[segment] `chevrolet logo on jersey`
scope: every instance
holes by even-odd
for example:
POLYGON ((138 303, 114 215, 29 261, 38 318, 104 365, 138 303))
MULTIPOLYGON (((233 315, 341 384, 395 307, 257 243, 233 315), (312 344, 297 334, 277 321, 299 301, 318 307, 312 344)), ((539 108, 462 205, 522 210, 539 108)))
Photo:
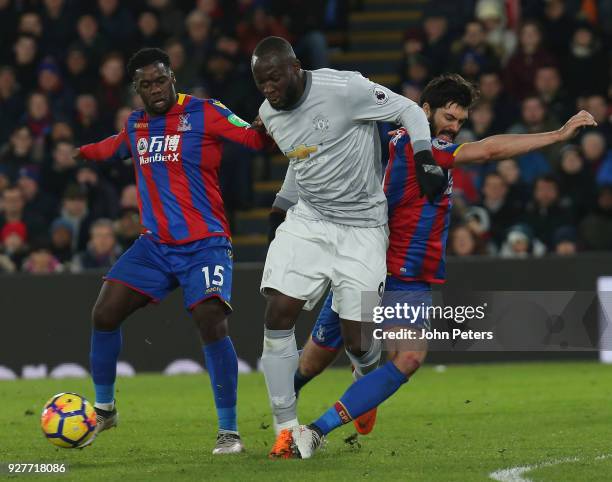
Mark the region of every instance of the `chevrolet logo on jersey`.
POLYGON ((290 159, 302 160, 308 158, 312 154, 318 151, 318 146, 307 146, 303 144, 298 146, 289 152, 285 152, 285 155, 290 159))

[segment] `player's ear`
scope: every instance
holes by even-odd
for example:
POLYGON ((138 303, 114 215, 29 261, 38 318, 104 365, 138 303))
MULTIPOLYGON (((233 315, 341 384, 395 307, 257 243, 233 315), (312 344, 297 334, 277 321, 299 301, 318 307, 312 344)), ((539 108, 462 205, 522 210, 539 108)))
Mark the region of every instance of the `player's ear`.
POLYGON ((169 70, 170 74, 171 81, 174 85, 176 82, 176 80, 174 72, 171 69, 170 71, 169 70))
POLYGON ((426 115, 428 119, 431 117, 431 109, 430 105, 426 102, 422 105, 422 108, 426 115))

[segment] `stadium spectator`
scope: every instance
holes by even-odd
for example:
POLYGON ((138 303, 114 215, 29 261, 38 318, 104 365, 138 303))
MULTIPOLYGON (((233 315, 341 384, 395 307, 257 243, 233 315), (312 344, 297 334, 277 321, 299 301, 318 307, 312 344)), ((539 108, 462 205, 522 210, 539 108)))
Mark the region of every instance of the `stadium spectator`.
POLYGON ((51 253, 60 263, 66 267, 71 262, 74 255, 72 247, 72 239, 73 235, 72 226, 68 221, 58 218, 51 224, 50 233, 50 249, 51 253))
POLYGON ((103 105, 106 113, 108 113, 109 119, 112 119, 117 111, 123 106, 128 104, 129 95, 128 90, 125 84, 125 71, 123 57, 119 54, 115 52, 107 55, 102 61, 100 69, 101 81, 97 93, 97 98, 99 105, 103 105))
POLYGON ((575 255, 578 250, 577 243, 577 234, 575 226, 562 226, 556 230, 553 236, 554 253, 563 256, 575 255))
MULTIPOLYGON (((508 133, 514 134, 535 133, 556 130, 559 126, 559 122, 548 115, 544 101, 536 96, 526 96, 521 104, 521 120, 509 128, 508 133)), ((518 159, 521 172, 522 180, 526 182, 531 183, 538 176, 550 172, 551 168, 551 163, 558 158, 560 146, 556 145, 535 152, 535 151, 522 156, 518 159)))
POLYGON ((109 269, 116 261, 122 253, 121 247, 117 244, 112 221, 108 219, 102 218, 93 223, 90 230, 90 238, 86 250, 75 255, 71 265, 71 271, 76 273, 91 269, 109 269))
POLYGON ((510 228, 500 251, 500 256, 504 258, 525 258, 533 256, 538 257, 543 256, 546 252, 546 246, 538 239, 534 236, 533 232, 529 226, 524 224, 517 224, 510 228))
POLYGON ((569 39, 571 38, 576 28, 576 21, 572 14, 568 9, 565 0, 546 0, 542 20, 542 25, 545 36, 547 46, 551 53, 558 59, 565 59, 569 50, 569 39))
POLYGON ((42 217, 37 213, 29 213, 29 217, 25 217, 25 209, 26 205, 24 195, 18 187, 14 186, 4 189, 2 203, 2 210, 0 214, 0 228, 5 226, 18 224, 24 226, 25 232, 23 233, 24 241, 38 240, 41 235, 46 233, 46 225, 42 217))
POLYGON ((223 52, 217 51, 212 51, 207 60, 205 71, 207 80, 205 84, 205 87, 210 97, 217 99, 223 99, 223 102, 232 107, 232 111, 238 115, 249 120, 254 119, 258 113, 262 98, 256 89, 254 83, 249 79, 248 75, 243 69, 239 69, 237 63, 237 59, 223 52))
POLYGON ((125 186, 121 193, 120 202, 120 209, 138 209, 137 187, 134 183, 129 185, 125 186))
POLYGON ((15 68, 16 76, 18 83, 24 91, 29 92, 36 86, 36 71, 38 63, 38 58, 39 54, 37 41, 35 37, 31 35, 22 34, 16 40, 13 47, 14 55, 14 59, 13 63, 15 68))
POLYGON ((25 202, 24 211, 24 219, 34 219, 41 218, 41 222, 47 225, 57 213, 57 204, 55 199, 47 193, 40 189, 40 170, 38 166, 30 166, 20 169, 17 180, 17 185, 21 191, 25 202))
POLYGON ((593 29, 589 24, 583 23, 574 32, 571 43, 569 53, 564 62, 564 77, 570 95, 575 98, 582 95, 607 92, 609 80, 609 71, 606 53, 602 48, 600 39, 596 35, 593 29))
POLYGON ((73 127, 68 120, 62 119, 58 119, 53 122, 51 126, 51 130, 50 134, 47 138, 47 146, 51 146, 46 148, 47 152, 55 144, 60 141, 64 141, 73 142, 75 137, 73 127))
POLYGON ((14 126, 14 119, 18 119, 23 111, 24 107, 22 93, 16 79, 15 70, 9 66, 4 66, 0 68, 0 111, 2 114, 0 117, 0 146, 7 141, 14 126))
POLYGON ((483 100, 479 100, 472 106, 469 121, 468 120, 469 125, 464 128, 464 132, 462 132, 462 138, 468 138, 472 141, 477 141, 496 133, 493 129, 494 113, 492 105, 487 101, 483 100))
POLYGON ((584 108, 590 112, 593 116, 598 125, 595 130, 602 133, 606 141, 606 146, 612 146, 612 123, 610 120, 611 114, 607 99, 601 94, 596 94, 585 97, 584 101, 584 108))
POLYGON ((589 215, 581 222, 579 227, 580 237, 585 248, 589 250, 608 250, 612 249, 612 185, 604 185, 599 188, 597 199, 597 205, 589 215))
POLYGON ((60 140, 53 146, 51 159, 47 161, 42 173, 43 183, 43 189, 57 197, 60 198, 69 184, 76 182, 77 164, 73 157, 74 144, 70 141, 60 140))
POLYGON ((56 117, 61 115, 66 116, 71 115, 74 104, 74 95, 71 89, 62 80, 59 67, 51 58, 47 58, 39 65, 38 72, 38 88, 49 100, 51 110, 56 117))
POLYGON ((595 202, 595 198, 596 188, 592 173, 588 169, 578 147, 573 145, 566 145, 561 152, 561 156, 560 165, 558 169, 558 175, 560 191, 566 205, 570 205, 574 212, 575 219, 582 219, 593 206, 595 202))
POLYGON ((472 206, 464 210, 463 216, 459 222, 463 222, 471 231, 477 239, 477 244, 482 247, 487 252, 496 252, 497 248, 491 241, 490 228, 491 230, 491 220, 487 210, 479 206, 472 206))
POLYGON ((91 65, 96 65, 110 48, 110 42, 108 38, 100 33, 98 21, 93 15, 87 14, 80 17, 77 22, 78 42, 77 40, 76 47, 84 52, 86 57, 90 61, 91 65))
POLYGON ((529 185, 525 183, 521 180, 521 175, 519 165, 515 159, 506 159, 496 163, 496 172, 502 177, 508 188, 508 198, 511 204, 517 208, 522 210, 530 198, 531 194, 529 185))
POLYGON ((92 219, 89 215, 87 203, 87 195, 80 186, 73 184, 66 189, 62 199, 62 207, 60 217, 72 226, 73 238, 72 249, 77 252, 86 249, 87 243, 89 236, 89 229, 92 223, 92 219))
POLYGON ((193 10, 185 19, 187 35, 185 43, 185 47, 189 61, 199 73, 203 70, 208 55, 213 48, 213 42, 211 36, 211 19, 199 10, 193 10))
POLYGON ((49 134, 51 125, 53 118, 48 99, 43 93, 34 91, 29 97, 27 101, 27 110, 23 120, 29 128, 32 134, 34 143, 33 146, 33 158, 37 161, 41 161, 44 154, 45 137, 49 134))
POLYGON ((469 227, 465 225, 458 225, 450 231, 449 235, 450 239, 448 254, 456 256, 470 256, 484 254, 484 249, 480 244, 478 239, 469 227))
POLYGON ((44 0, 42 13, 43 35, 44 46, 47 54, 59 58, 64 54, 74 33, 75 18, 69 4, 66 0, 44 0))
POLYGON ((93 72, 91 60, 87 56, 85 51, 77 45, 73 45, 67 52, 65 62, 65 79, 72 87, 77 95, 90 92, 95 84, 97 79, 93 72))
POLYGON ((93 219, 102 218, 113 218, 117 216, 119 211, 117 191, 108 181, 100 177, 93 164, 80 167, 77 172, 76 177, 77 182, 83 191, 87 196, 87 203, 90 215, 93 219))
POLYGON ((424 20, 423 25, 426 40, 423 55, 430 60, 432 68, 432 76, 436 76, 446 71, 450 54, 451 44, 451 37, 448 30, 448 21, 446 17, 438 12, 432 11, 427 14, 424 20))
POLYGON ((580 143, 582 153, 587 164, 592 173, 597 174, 602 166, 605 160, 608 155, 606 141, 602 133, 601 133, 596 130, 588 130, 582 137, 580 143))
POLYGON ((326 6, 326 0, 310 0, 306 2, 299 0, 270 0, 271 11, 280 19, 282 24, 287 26, 293 36, 291 40, 297 56, 303 63, 305 69, 317 69, 329 67, 328 49, 327 41, 322 28, 324 23, 326 6))
POLYGON ((510 57, 513 53, 517 45, 517 39, 515 33, 506 27, 506 19, 502 3, 497 0, 479 0, 476 6, 476 18, 481 21, 484 27, 486 35, 486 41, 493 49, 502 66, 506 64, 510 57))
POLYGON ((243 55, 250 56, 258 43, 266 37, 271 36, 278 36, 286 39, 290 39, 289 31, 273 16, 262 6, 257 6, 248 13, 245 19, 237 24, 236 33, 243 55))
POLYGON ((183 12, 179 9, 175 8, 172 0, 147 0, 147 6, 156 11, 159 19, 160 19, 161 29, 165 36, 182 36, 185 28, 183 12))
POLYGON ((6 255, 1 253, 1 250, 0 252, 0 274, 8 274, 13 273, 16 271, 16 267, 10 257, 6 255))
POLYGON ((154 47, 158 48, 162 47, 165 39, 165 35, 161 31, 160 21, 157 12, 154 10, 149 9, 140 13, 137 22, 138 30, 133 43, 132 50, 136 50, 145 47, 154 47))
POLYGON ((429 61, 423 56, 419 54, 415 54, 406 58, 401 66, 400 77, 400 81, 404 84, 415 86, 420 90, 422 90, 430 79, 430 68, 429 61))
POLYGON ((22 267, 22 271, 32 274, 39 275, 59 273, 63 271, 63 266, 51 253, 50 249, 44 245, 33 249, 24 261, 22 267))
MULTIPOLYGON (((556 66, 552 65, 545 65, 538 68, 535 75, 535 91, 547 106, 547 111, 555 118, 560 120, 565 119, 574 114, 574 107, 569 97, 563 88, 560 72, 556 66)), ((594 113, 589 110, 592 115, 594 113)))
POLYGON ((517 221, 519 214, 517 207, 512 202, 508 194, 508 186, 500 175, 495 172, 490 172, 484 178, 482 189, 482 200, 481 205, 487 212, 489 216, 491 225, 490 235, 494 243, 499 247, 503 240, 507 229, 517 221))
POLYGON ((497 71, 489 71, 482 74, 479 79, 480 99, 490 103, 493 107, 494 115, 492 127, 496 132, 504 132, 520 117, 520 112, 516 105, 515 101, 511 99, 505 91, 501 80, 500 75, 497 71))
POLYGON ((508 62, 504 70, 504 83, 507 91, 517 100, 521 100, 534 91, 534 84, 535 74, 538 68, 542 66, 554 64, 555 58, 542 46, 542 35, 540 27, 538 23, 534 21, 526 21, 521 26, 519 33, 519 46, 508 62))
POLYGON ((76 120, 75 124, 76 136, 81 143, 90 143, 96 141, 101 136, 106 136, 110 135, 110 129, 106 122, 100 118, 97 98, 91 94, 81 94, 76 99, 76 120))
POLYGON ((174 38, 167 41, 165 45, 165 50, 168 54, 170 58, 170 66, 175 74, 176 82, 176 90, 183 93, 190 92, 193 87, 201 83, 201 73, 194 62, 188 61, 184 45, 180 40, 174 38))
POLYGON ((451 69, 461 72, 464 77, 469 80, 476 80, 482 71, 498 70, 499 62, 493 49, 487 42, 485 29, 482 23, 478 21, 470 21, 465 26, 463 37, 453 45, 450 63, 451 69))
POLYGON ((43 27, 41 18, 39 14, 35 11, 31 10, 32 11, 27 11, 21 14, 18 21, 18 27, 17 29, 19 33, 33 35, 38 41, 42 40, 43 34, 43 27))
POLYGON ((134 20, 130 11, 123 1, 121 4, 118 0, 98 0, 97 3, 98 8, 97 12, 97 16, 100 25, 100 29, 111 43, 111 48, 121 51, 131 45, 134 20))
POLYGON ((552 175, 540 176, 535 182, 532 201, 528 204, 524 220, 533 230, 535 236, 545 244, 548 250, 554 249, 553 240, 554 233, 559 227, 573 224, 574 220, 572 212, 567 206, 563 205, 559 190, 559 183, 552 175))
POLYGON ((1 251, 2 255, 6 257, 10 263, 5 262, 7 266, 11 266, 15 269, 19 269, 28 253, 27 242, 27 229, 24 223, 20 222, 11 222, 6 224, 0 228, 0 235, 1 251))
POLYGON ((25 166, 30 165, 34 162, 33 149, 33 138, 30 129, 24 125, 19 126, 11 133, 9 141, 0 152, 0 164, 5 168, 8 178, 12 181, 14 181, 20 169, 25 166))

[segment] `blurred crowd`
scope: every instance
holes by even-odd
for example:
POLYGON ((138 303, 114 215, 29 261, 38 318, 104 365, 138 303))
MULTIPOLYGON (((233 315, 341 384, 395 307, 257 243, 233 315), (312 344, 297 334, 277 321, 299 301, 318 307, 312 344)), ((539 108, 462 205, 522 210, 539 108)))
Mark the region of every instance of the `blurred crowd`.
POLYGON ((479 0, 472 2, 436 2, 426 14, 422 26, 405 32, 398 90, 411 99, 417 100, 423 87, 434 76, 446 71, 458 72, 478 86, 480 96, 456 142, 476 141, 498 133, 535 133, 557 129, 579 109, 587 109, 595 118, 599 127, 583 131, 570 145, 558 145, 499 163, 453 170, 454 210, 448 244, 449 254, 461 256, 495 254, 505 257, 541 256, 546 253, 569 255, 581 251, 612 249, 612 141, 611 106, 612 0, 568 0, 522 1, 479 0), (474 6, 468 19, 452 9, 468 3, 474 6))
MULTIPOLYGON (((140 233, 132 163, 78 164, 72 157, 73 147, 102 139, 120 129, 132 109, 141 107, 126 75, 125 62, 136 49, 147 46, 163 48, 169 53, 178 91, 220 99, 244 119, 254 119, 262 99, 250 77, 249 56, 257 42, 270 34, 289 38, 306 68, 313 69, 329 66, 326 31, 346 31, 348 10, 360 7, 360 0, 133 0, 125 3, 118 0, 0 0, 0 272, 47 273, 109 267, 140 233)), ((398 86, 389 86, 416 101, 423 87, 434 76, 446 71, 458 72, 478 85, 481 95, 457 141, 474 141, 496 133, 539 132, 558 128, 575 112, 583 107, 592 113, 600 126, 583 132, 572 144, 553 147, 493 165, 455 169, 453 222, 448 244, 450 254, 461 256, 484 254, 518 257, 612 249, 612 125, 610 121, 612 29, 612 0, 466 0, 462 2, 439 0, 431 2, 419 27, 405 30, 398 86)), ((252 152, 227 144, 220 181, 228 211, 248 207, 252 198, 252 152)))
MULTIPOLYGON (((167 50, 177 79, 177 91, 221 99, 243 118, 253 120, 263 99, 255 88, 249 68, 250 55, 257 42, 269 35, 280 35, 290 40, 307 69, 328 66, 327 45, 324 28, 338 29, 346 18, 346 1, 310 0, 307 5, 297 0, 134 0, 128 1, 110 0, 0 0, 0 272, 22 271, 36 273, 109 267, 139 234, 138 210, 132 163, 78 164, 72 157, 73 147, 100 140, 119 131, 132 109, 142 107, 126 76, 125 65, 130 56, 141 47, 158 47, 167 50)), ((228 211, 248 206, 251 194, 252 153, 236 145, 226 145, 221 182, 228 211)))

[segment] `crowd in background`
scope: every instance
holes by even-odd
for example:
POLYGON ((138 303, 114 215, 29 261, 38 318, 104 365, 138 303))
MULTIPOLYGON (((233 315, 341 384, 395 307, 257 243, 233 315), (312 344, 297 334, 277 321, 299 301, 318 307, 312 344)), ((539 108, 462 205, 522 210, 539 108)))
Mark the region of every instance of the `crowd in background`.
MULTIPOLYGON (((306 69, 330 66, 325 32, 346 30, 348 10, 361 7, 359 0, 151 0, 82 2, 75 0, 0 0, 0 271, 42 273, 109 267, 141 232, 132 162, 80 164, 71 157, 74 147, 101 139, 120 130, 131 110, 141 105, 126 76, 125 62, 136 49, 147 46, 164 48, 169 54, 179 91, 220 99, 244 119, 253 119, 262 100, 250 76, 249 56, 257 42, 270 34, 289 38, 306 69)), ((572 145, 556 146, 493 165, 455 169, 453 221, 448 243, 450 255, 497 254, 510 257, 612 249, 612 125, 610 121, 612 29, 612 0, 455 1, 437 0, 418 27, 405 31, 399 84, 391 87, 415 101, 428 80, 444 71, 457 71, 477 85, 482 93, 457 141, 476 141, 492 134, 540 132, 557 128, 581 107, 592 113, 599 125, 582 133, 572 145)), ((253 154, 237 146, 227 144, 220 182, 229 211, 246 207, 250 202, 253 154)))
MULTIPOLYGON (((291 41, 307 69, 328 66, 327 43, 323 28, 339 29, 346 18, 346 1, 311 0, 306 7, 298 0, 202 0, 182 1, 160 0, 99 0, 88 2, 74 0, 0 1, 0 272, 18 270, 35 273, 109 267, 141 232, 132 161, 94 165, 77 163, 72 156, 75 146, 97 141, 120 130, 132 109, 142 107, 126 75, 125 65, 130 56, 141 47, 158 47, 167 50, 177 80, 176 91, 220 99, 244 119, 254 119, 263 99, 255 88, 249 68, 250 55, 256 44, 268 35, 279 35, 291 41)), ((231 211, 248 205, 251 186, 251 152, 230 143, 225 148, 221 183, 227 208, 231 211)))
POLYGON ((453 170, 455 207, 448 245, 449 254, 459 255, 496 254, 506 257, 540 256, 546 253, 568 255, 580 251, 612 249, 612 131, 610 101, 611 95, 612 2, 557 0, 523 2, 480 0, 474 3, 473 16, 458 25, 455 17, 437 8, 427 15, 421 28, 409 29, 404 38, 404 55, 400 71, 401 84, 396 89, 415 101, 431 77, 446 71, 458 72, 478 86, 481 96, 471 110, 470 119, 455 142, 476 141, 498 133, 534 133, 555 130, 580 109, 587 109, 595 118, 599 127, 582 131, 572 144, 554 146, 494 164, 453 170))

